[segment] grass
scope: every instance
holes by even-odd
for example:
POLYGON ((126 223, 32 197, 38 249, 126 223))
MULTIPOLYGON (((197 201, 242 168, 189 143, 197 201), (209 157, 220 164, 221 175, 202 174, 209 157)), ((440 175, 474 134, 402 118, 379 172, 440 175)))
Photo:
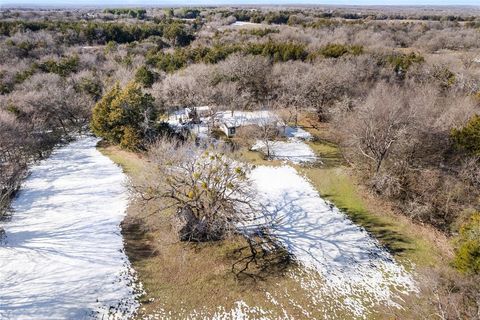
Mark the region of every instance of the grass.
POLYGON ((326 126, 312 125, 311 118, 305 117, 300 122, 315 137, 308 144, 322 161, 321 165, 308 167, 304 166, 293 166, 309 180, 324 198, 330 201, 349 216, 354 223, 363 227, 376 238, 396 257, 398 261, 402 262, 408 267, 410 263, 420 266, 433 266, 445 260, 452 253, 447 239, 431 228, 416 224, 406 217, 393 211, 390 205, 372 195, 359 185, 351 169, 347 167, 338 146, 330 141, 331 137, 326 126))
MULTIPOLYGON (((154 203, 145 203, 137 199, 131 201, 127 210, 127 216, 122 224, 122 233, 124 237, 126 252, 146 292, 140 301, 141 305, 138 319, 148 315, 158 314, 168 318, 183 319, 195 316, 210 319, 217 311, 233 309, 237 301, 243 301, 249 306, 268 311, 268 318, 281 318, 285 313, 294 318, 304 318, 306 309, 312 318, 323 318, 327 305, 326 300, 320 305, 312 305, 311 293, 301 287, 301 283, 289 275, 294 274, 299 275, 302 271, 294 264, 272 264, 264 273, 254 266, 247 271, 257 277, 237 276, 232 272, 232 265, 247 254, 247 250, 235 255, 236 250, 246 245, 246 241, 241 237, 210 243, 195 244, 180 242, 170 223, 170 216, 175 213, 170 211, 154 214, 158 204, 154 203), (269 296, 275 297, 273 301, 269 296)), ((146 159, 113 146, 99 145, 99 150, 123 168, 132 181, 138 180, 147 164, 146 159)), ((258 314, 246 312, 248 317, 258 318, 258 314)), ((334 312, 343 316, 341 309, 334 312)), ((257 158, 260 164, 262 158, 257 158)), ((336 301, 330 301, 332 306, 336 301)), ((254 157, 258 155, 247 154, 254 157)))
MULTIPOLYGON (((317 297, 309 289, 304 289, 296 278, 304 278, 304 271, 294 264, 281 268, 273 268, 255 280, 247 276, 237 277, 232 271, 232 265, 244 255, 234 255, 235 250, 246 245, 245 240, 239 237, 212 243, 195 244, 180 242, 170 223, 173 211, 153 214, 159 204, 142 202, 138 200, 131 200, 122 229, 127 254, 147 293, 141 299, 141 308, 138 318, 156 314, 167 318, 180 319, 196 317, 211 318, 217 311, 233 309, 236 302, 243 301, 249 306, 268 311, 268 318, 282 318, 285 313, 294 318, 305 318, 308 311, 308 317, 322 319, 327 315, 333 318, 353 318, 339 307, 337 297, 317 297)), ((416 225, 404 217, 394 213, 388 206, 379 202, 361 189, 345 165, 338 148, 326 139, 322 128, 306 128, 317 137, 310 145, 323 161, 323 165, 309 167, 293 166, 316 187, 320 194, 345 212, 354 222, 364 227, 384 244, 402 262, 410 261, 422 267, 442 262, 442 247, 435 244, 437 237, 429 229, 416 225)), ((147 160, 135 154, 110 146, 100 145, 99 150, 123 168, 132 181, 141 178, 143 169, 148 165, 147 160)), ((237 153, 241 158, 255 165, 284 165, 279 161, 266 161, 260 152, 253 152, 244 148, 237 153)), ((368 318, 382 318, 383 311, 372 311, 368 318)), ((258 318, 259 314, 247 313, 247 317, 258 318)), ((252 267, 249 271, 255 274, 259 270, 252 267)), ((306 275, 308 280, 313 275, 306 275)))
POLYGON ((341 210, 346 213, 354 223, 363 227, 376 238, 401 262, 412 262, 417 265, 428 266, 432 266, 436 264, 442 256, 441 251, 431 250, 436 246, 425 239, 418 233, 421 227, 411 222, 404 217, 401 217, 391 212, 389 208, 375 206, 379 204, 373 199, 362 197, 358 191, 358 186, 355 185, 354 180, 345 167, 327 168, 303 168, 297 166, 297 170, 309 179, 323 197, 333 203, 341 210))
POLYGON ((121 167, 125 173, 132 177, 138 176, 140 174, 146 163, 145 159, 144 159, 138 154, 137 154, 123 150, 117 147, 112 146, 102 140, 97 146, 97 149, 103 154, 111 159, 115 163, 121 167))

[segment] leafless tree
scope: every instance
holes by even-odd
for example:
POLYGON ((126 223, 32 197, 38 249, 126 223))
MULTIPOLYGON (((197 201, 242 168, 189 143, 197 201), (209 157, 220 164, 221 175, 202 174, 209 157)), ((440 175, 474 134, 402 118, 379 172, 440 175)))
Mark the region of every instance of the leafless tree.
POLYGON ((351 146, 355 148, 360 154, 372 162, 375 174, 378 174, 384 161, 386 160, 394 144, 407 134, 407 127, 410 117, 410 111, 408 106, 402 97, 402 93, 399 88, 383 85, 379 85, 369 96, 363 105, 358 108, 356 113, 348 120, 348 129, 351 136, 351 146))
POLYGON ((263 118, 257 122, 256 127, 258 128, 255 132, 255 136, 260 143, 261 149, 269 159, 275 156, 274 151, 275 144, 278 142, 276 140, 279 135, 279 130, 277 121, 270 118, 263 118))
POLYGON ((252 217, 253 213, 250 205, 252 196, 248 180, 249 166, 233 160, 226 154, 225 150, 212 147, 206 149, 196 146, 192 141, 182 142, 164 137, 152 146, 149 153, 152 164, 152 172, 148 172, 148 177, 140 188, 144 199, 161 199, 166 207, 173 207, 178 211, 177 218, 180 239, 186 241, 206 241, 222 239, 235 231, 239 225, 252 217))

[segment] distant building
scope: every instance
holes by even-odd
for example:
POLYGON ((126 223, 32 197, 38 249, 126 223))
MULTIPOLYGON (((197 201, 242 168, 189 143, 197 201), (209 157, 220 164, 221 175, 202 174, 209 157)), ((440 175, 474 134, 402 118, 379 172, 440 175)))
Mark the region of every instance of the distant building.
POLYGON ((240 127, 240 124, 234 123, 230 121, 221 121, 219 126, 222 131, 229 137, 231 137, 235 135, 238 127, 240 127))

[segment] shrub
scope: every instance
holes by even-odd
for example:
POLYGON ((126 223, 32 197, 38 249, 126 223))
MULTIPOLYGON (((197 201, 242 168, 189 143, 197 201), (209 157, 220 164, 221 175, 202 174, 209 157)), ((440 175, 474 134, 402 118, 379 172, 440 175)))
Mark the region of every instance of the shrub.
POLYGON ((194 36, 188 32, 185 28, 183 24, 179 23, 170 23, 165 26, 164 30, 164 34, 165 38, 169 40, 173 46, 186 46, 190 44, 190 42, 194 40, 194 36))
POLYGON ((401 72, 406 72, 412 64, 417 63, 421 63, 425 61, 425 60, 422 55, 417 54, 414 52, 407 54, 394 54, 387 57, 388 64, 389 63, 394 67, 394 71, 398 73, 401 72))
POLYGON ((280 42, 269 41, 264 43, 252 43, 246 46, 244 50, 244 54, 260 55, 271 58, 275 61, 302 60, 306 60, 305 59, 308 55, 305 45, 297 43, 290 42, 286 43, 280 42))
POLYGON ((325 46, 318 51, 314 52, 309 55, 309 59, 313 59, 320 55, 326 58, 338 58, 344 55, 348 54, 355 55, 359 55, 363 53, 363 46, 355 45, 350 45, 338 44, 332 43, 334 44, 329 44, 325 46))
POLYGON ((135 75, 135 81, 143 85, 143 86, 148 88, 152 86, 155 81, 155 73, 149 70, 146 66, 141 66, 137 71, 135 75))
POLYGON ((173 72, 182 68, 186 66, 187 60, 183 52, 177 50, 173 53, 166 53, 160 52, 152 58, 147 61, 150 63, 154 63, 157 68, 163 71, 168 72, 173 72))
POLYGON ((71 73, 76 72, 78 69, 79 61, 79 57, 75 55, 75 56, 63 58, 60 61, 48 60, 43 63, 39 65, 40 70, 45 72, 54 73, 59 75, 63 77, 67 76, 71 73))
POLYGON ((241 29, 239 33, 241 34, 252 35, 260 37, 263 37, 269 34, 274 33, 279 33, 280 31, 279 29, 269 28, 256 28, 254 29, 241 29))
POLYGON ((461 228, 457 241, 458 245, 454 261, 454 264, 456 268, 463 272, 476 274, 480 274, 480 212, 475 212, 470 218, 461 228))
POLYGON ((463 128, 459 129, 453 129, 451 135, 451 136, 457 147, 475 155, 480 155, 480 115, 474 115, 463 128))
POLYGON ((120 8, 116 8, 114 9, 106 9, 105 8, 104 13, 109 13, 117 15, 128 15, 133 18, 143 19, 145 18, 146 10, 142 9, 138 9, 120 8))
POLYGON ((101 98, 102 92, 102 85, 101 81, 97 78, 84 77, 75 85, 75 89, 78 91, 87 93, 89 95, 96 101, 97 101, 101 98))

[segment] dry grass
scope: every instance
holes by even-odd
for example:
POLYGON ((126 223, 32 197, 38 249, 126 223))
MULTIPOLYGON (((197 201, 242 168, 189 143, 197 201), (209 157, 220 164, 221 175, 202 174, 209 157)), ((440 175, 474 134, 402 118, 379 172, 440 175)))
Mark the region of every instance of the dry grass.
MULTIPOLYGON (((210 243, 196 244, 180 242, 171 227, 170 218, 173 212, 154 213, 158 205, 135 200, 130 203, 126 218, 122 225, 126 246, 126 251, 147 293, 141 299, 140 318, 155 314, 174 319, 184 319, 193 315, 204 318, 210 318, 217 312, 232 310, 238 301, 244 301, 248 306, 259 308, 268 312, 268 318, 279 318, 286 314, 295 318, 305 318, 308 312, 310 318, 324 318, 326 314, 339 318, 349 318, 343 311, 331 307, 339 301, 324 299, 321 305, 312 303, 312 293, 302 288, 297 279, 303 277, 304 271, 294 264, 273 266, 266 272, 260 273, 256 267, 248 270, 258 277, 236 276, 232 271, 232 265, 244 255, 235 255, 235 250, 247 245, 241 237, 210 243)), ((449 243, 430 229, 414 224, 406 218, 395 214, 390 208, 357 185, 348 168, 342 165, 339 151, 333 143, 323 140, 325 128, 309 128, 317 138, 310 145, 320 157, 331 156, 328 166, 305 167, 294 166, 308 178, 321 194, 341 208, 357 223, 364 226, 395 254, 400 261, 412 261, 420 267, 444 262, 449 243)), ((110 146, 99 149, 123 168, 133 181, 142 175, 142 170, 147 165, 146 158, 110 146)), ((240 157, 256 165, 282 165, 280 161, 266 161, 260 153, 242 149, 238 152, 240 157)), ((377 312, 373 310, 369 318, 380 320, 387 310, 377 312)), ((253 318, 259 315, 249 314, 253 318)))
POLYGON ((331 201, 342 210, 357 224, 362 226, 373 235, 401 262, 405 262, 407 267, 412 263, 420 267, 429 267, 449 261, 452 255, 452 247, 448 239, 434 228, 416 223, 404 215, 394 210, 391 204, 373 195, 357 181, 353 171, 346 164, 337 145, 333 142, 334 137, 328 124, 317 124, 312 115, 308 114, 301 117, 300 124, 314 136, 314 140, 308 143, 322 161, 322 165, 310 167, 294 166, 306 176, 323 197, 331 201))
MULTIPOLYGON (((158 204, 132 200, 128 208, 127 216, 122 225, 127 254, 143 285, 146 293, 141 299, 141 307, 138 319, 148 315, 160 314, 173 319, 185 319, 193 314, 210 319, 216 312, 233 309, 237 301, 243 301, 249 306, 268 311, 268 318, 281 318, 285 313, 294 318, 304 318, 306 310, 312 317, 321 318, 326 311, 320 306, 312 306, 310 293, 301 287, 300 281, 294 279, 291 275, 299 276, 303 272, 294 264, 270 263, 267 270, 262 271, 254 266, 248 269, 250 276, 245 274, 238 276, 232 272, 232 265, 248 253, 236 254, 236 250, 246 246, 246 241, 240 237, 217 242, 196 244, 181 242, 171 227, 170 218, 173 212, 154 213, 158 204), (273 301, 270 296, 275 297, 273 301)), ((147 161, 139 156, 112 146, 101 146, 100 151, 122 166, 133 182, 141 175, 147 161)), ((264 161, 259 157, 258 162, 264 161)))

